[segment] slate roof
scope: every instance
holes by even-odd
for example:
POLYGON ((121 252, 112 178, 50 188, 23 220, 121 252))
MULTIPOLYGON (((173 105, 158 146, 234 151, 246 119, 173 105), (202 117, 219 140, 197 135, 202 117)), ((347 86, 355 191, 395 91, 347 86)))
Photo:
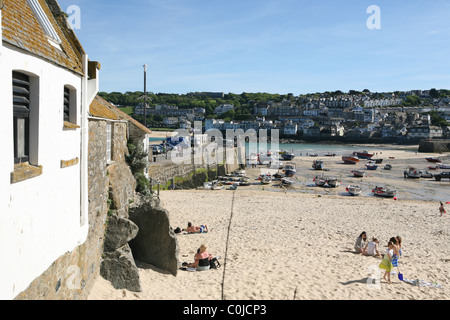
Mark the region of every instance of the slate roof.
POLYGON ((115 120, 124 120, 129 122, 140 129, 146 133, 150 134, 153 132, 147 128, 142 124, 113 105, 98 95, 97 95, 93 101, 90 106, 89 114, 94 117, 102 118, 106 119, 115 120))
POLYGON ((45 32, 42 28, 27 0, 5 0, 5 5, 2 11, 2 25, 3 31, 2 38, 3 42, 23 50, 81 75, 83 75, 83 71, 82 67, 83 63, 82 59, 84 51, 74 32, 68 23, 64 14, 56 0, 38 0, 47 17, 61 40, 61 50, 54 47, 49 41, 45 32))

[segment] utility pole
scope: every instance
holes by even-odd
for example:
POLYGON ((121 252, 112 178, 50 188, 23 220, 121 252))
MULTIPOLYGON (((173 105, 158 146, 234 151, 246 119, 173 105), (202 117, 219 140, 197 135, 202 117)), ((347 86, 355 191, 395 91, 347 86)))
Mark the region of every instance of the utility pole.
POLYGON ((147 129, 146 113, 147 99, 146 85, 147 71, 147 64, 144 64, 144 98, 144 125, 147 129))

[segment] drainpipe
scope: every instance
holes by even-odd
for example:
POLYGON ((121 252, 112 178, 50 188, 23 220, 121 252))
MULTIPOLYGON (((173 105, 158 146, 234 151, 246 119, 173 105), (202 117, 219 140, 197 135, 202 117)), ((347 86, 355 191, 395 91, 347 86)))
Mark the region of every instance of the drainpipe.
POLYGON ((87 240, 89 228, 88 209, 88 124, 89 126, 87 117, 89 109, 88 98, 88 58, 87 54, 83 54, 83 74, 81 86, 81 148, 80 173, 81 175, 80 180, 81 184, 80 189, 81 194, 80 215, 80 231, 79 246, 87 240))

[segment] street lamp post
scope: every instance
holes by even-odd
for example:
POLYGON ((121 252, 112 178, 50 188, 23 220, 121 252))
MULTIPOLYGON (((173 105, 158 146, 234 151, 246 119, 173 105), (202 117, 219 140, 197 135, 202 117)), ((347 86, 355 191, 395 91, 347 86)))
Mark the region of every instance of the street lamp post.
POLYGON ((146 86, 146 81, 147 75, 146 77, 147 71, 147 64, 144 64, 144 97, 144 126, 147 127, 146 114, 147 97, 146 86))

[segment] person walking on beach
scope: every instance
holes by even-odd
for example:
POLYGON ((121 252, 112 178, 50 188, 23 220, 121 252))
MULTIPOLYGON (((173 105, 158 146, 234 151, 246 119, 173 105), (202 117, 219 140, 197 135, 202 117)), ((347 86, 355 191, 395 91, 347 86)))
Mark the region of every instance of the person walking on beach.
POLYGON ((445 211, 444 205, 441 201, 440 203, 440 207, 439 208, 441 218, 443 215, 444 214, 446 214, 446 209, 445 211))
POLYGON ((390 240, 389 242, 387 251, 382 261, 379 266, 380 269, 384 269, 385 273, 383 278, 390 284, 391 284, 390 274, 392 269, 393 269, 392 258, 394 254, 394 245, 390 240))
POLYGON ((356 253, 360 254, 364 254, 365 250, 364 247, 365 249, 367 239, 367 235, 365 231, 360 234, 360 235, 357 239, 354 246, 356 253))
POLYGON ((392 262, 392 266, 398 268, 398 262, 400 255, 400 251, 397 237, 393 237, 388 241, 393 244, 393 253, 391 261, 392 262))

